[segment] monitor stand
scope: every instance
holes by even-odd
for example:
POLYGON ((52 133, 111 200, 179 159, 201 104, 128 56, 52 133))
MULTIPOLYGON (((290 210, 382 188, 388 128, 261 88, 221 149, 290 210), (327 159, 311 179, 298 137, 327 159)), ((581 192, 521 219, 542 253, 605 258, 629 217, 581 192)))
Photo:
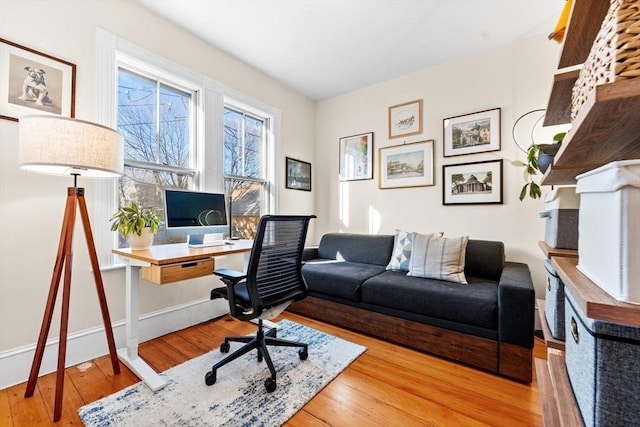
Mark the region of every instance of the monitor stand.
POLYGON ((204 234, 190 234, 188 238, 187 244, 189 248, 197 248, 217 246, 221 246, 227 243, 223 240, 215 240, 204 242, 204 234))

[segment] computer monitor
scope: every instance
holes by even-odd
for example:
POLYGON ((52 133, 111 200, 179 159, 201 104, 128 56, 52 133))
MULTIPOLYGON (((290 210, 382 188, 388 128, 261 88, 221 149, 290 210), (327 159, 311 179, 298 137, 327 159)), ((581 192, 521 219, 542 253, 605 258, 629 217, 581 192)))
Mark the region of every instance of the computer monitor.
POLYGON ((204 234, 219 233, 224 233, 228 231, 227 215, 225 201, 225 195, 220 193, 211 193, 195 191, 166 189, 164 193, 164 198, 166 221, 166 233, 168 237, 188 235, 188 247, 199 247, 221 245, 226 242, 220 240, 204 242, 204 234))

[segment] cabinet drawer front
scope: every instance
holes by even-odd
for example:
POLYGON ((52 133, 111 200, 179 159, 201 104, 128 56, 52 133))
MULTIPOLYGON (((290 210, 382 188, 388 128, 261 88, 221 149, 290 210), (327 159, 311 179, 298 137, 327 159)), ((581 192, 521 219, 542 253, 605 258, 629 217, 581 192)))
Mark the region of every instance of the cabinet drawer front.
POLYGON ((215 264, 213 258, 207 259, 174 264, 164 265, 160 266, 156 265, 152 265, 151 267, 142 269, 142 279, 158 284, 165 284, 209 275, 213 272, 215 264))

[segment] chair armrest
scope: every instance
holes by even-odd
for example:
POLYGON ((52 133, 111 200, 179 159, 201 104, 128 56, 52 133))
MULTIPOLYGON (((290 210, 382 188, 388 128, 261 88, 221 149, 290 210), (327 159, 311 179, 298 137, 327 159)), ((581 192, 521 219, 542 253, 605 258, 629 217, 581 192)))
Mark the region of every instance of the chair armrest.
POLYGON ((302 260, 303 261, 307 261, 313 259, 318 258, 318 246, 314 246, 312 247, 306 247, 303 249, 302 260))
POLYGON ((535 296, 535 292, 532 281, 530 271, 527 264, 506 261, 499 281, 498 296, 499 318, 499 341, 521 346, 527 348, 532 348, 534 343, 535 296))
POLYGON ((218 269, 213 271, 213 274, 220 276, 225 283, 229 282, 229 284, 235 284, 246 278, 246 273, 228 269, 218 269))

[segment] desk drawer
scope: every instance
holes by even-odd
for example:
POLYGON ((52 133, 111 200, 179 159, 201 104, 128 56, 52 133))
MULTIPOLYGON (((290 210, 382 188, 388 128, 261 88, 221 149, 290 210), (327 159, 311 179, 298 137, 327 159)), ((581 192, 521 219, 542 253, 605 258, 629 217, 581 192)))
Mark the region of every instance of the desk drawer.
POLYGON ((165 284, 204 276, 211 275, 214 269, 214 258, 199 260, 173 264, 161 265, 153 265, 147 268, 142 268, 141 275, 142 279, 158 284, 165 284))

